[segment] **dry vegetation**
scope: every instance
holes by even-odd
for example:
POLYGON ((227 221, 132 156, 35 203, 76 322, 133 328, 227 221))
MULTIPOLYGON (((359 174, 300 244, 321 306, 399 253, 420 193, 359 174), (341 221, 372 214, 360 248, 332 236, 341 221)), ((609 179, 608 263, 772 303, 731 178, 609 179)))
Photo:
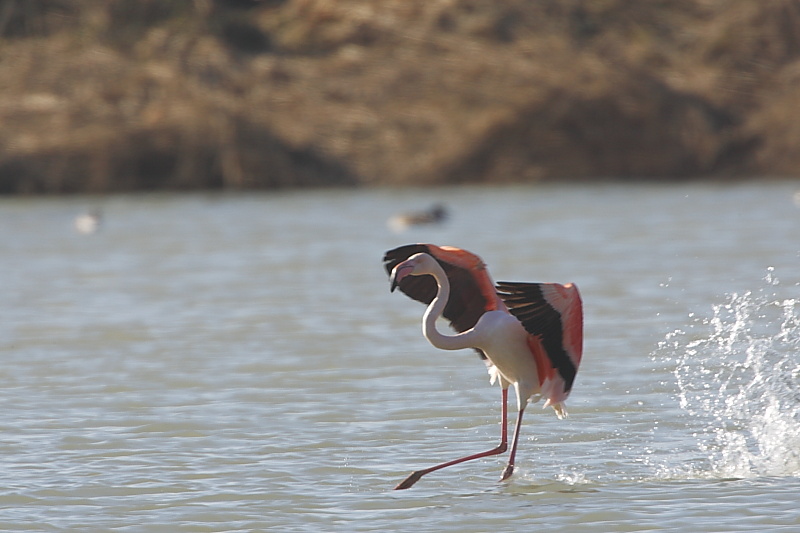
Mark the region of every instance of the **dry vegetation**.
POLYGON ((0 193, 27 193, 153 189, 256 188, 372 184, 388 185, 576 179, 686 179, 698 177, 799 176, 800 165, 800 0, 427 0, 105 0, 1 0, 0 13, 0 193))

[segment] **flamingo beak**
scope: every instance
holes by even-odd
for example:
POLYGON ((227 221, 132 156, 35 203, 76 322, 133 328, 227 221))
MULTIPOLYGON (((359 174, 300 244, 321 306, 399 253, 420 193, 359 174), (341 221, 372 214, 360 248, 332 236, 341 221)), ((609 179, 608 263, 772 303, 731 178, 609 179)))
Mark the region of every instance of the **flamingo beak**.
POLYGON ((410 274, 413 269, 412 265, 401 263, 396 266, 392 271, 390 278, 390 292, 394 292, 394 290, 398 287, 400 283, 406 276, 410 274))

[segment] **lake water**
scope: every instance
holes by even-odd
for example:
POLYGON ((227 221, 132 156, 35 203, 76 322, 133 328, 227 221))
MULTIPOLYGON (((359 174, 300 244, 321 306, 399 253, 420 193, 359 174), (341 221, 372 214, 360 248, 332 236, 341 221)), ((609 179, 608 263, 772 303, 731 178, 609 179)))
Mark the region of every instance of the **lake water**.
POLYGON ((0 531, 184 531, 426 531, 437 532, 798 531, 800 524, 800 213, 794 195, 800 184, 781 182, 731 185, 600 185, 412 190, 316 191, 237 195, 138 195, 101 198, 6 198, 0 202, 0 531), (391 490, 409 471, 494 446, 499 438, 500 392, 473 351, 441 352, 430 346, 419 331, 424 306, 390 290, 380 260, 384 250, 413 241, 455 245, 482 255, 496 280, 576 282, 583 293, 586 349, 564 421, 535 404, 527 410, 514 478, 498 483, 506 456, 488 458, 435 472, 407 491, 391 490), (452 214, 447 224, 391 233, 385 222, 395 212, 424 208, 441 200, 452 214), (73 229, 74 216, 97 206, 104 212, 100 232, 84 236, 73 229))

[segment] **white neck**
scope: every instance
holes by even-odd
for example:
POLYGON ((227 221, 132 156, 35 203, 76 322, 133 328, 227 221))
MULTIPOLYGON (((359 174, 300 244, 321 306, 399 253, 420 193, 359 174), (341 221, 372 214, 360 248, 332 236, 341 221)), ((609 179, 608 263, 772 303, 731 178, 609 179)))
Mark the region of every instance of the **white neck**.
POLYGON ((450 291, 450 284, 445 272, 438 263, 435 263, 431 273, 437 282, 438 290, 436 297, 432 301, 424 313, 422 326, 423 334, 434 347, 446 350, 456 350, 474 347, 475 345, 472 338, 474 335, 474 329, 451 336, 444 335, 436 330, 436 321, 442 314, 449 299, 450 291))

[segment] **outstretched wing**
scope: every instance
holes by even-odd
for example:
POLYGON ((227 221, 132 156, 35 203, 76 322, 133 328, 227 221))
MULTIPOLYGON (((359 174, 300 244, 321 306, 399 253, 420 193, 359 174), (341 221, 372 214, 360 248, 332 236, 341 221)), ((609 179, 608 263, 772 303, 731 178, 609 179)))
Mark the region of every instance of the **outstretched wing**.
MULTIPOLYGON (((473 328, 480 317, 487 311, 504 308, 504 304, 497 296, 491 279, 482 260, 476 255, 464 250, 452 247, 441 247, 430 244, 410 244, 387 251, 383 259, 386 272, 390 274, 395 266, 417 253, 423 252, 429 254, 437 260, 447 275, 451 288, 450 298, 444 310, 443 315, 459 333, 473 328)), ((432 276, 408 276, 400 282, 399 289, 408 296, 427 305, 434 299, 438 290, 436 282, 432 276)))
POLYGON ((582 357, 583 331, 583 319, 582 304, 579 292, 574 284, 499 282, 497 286, 498 294, 513 315, 518 318, 531 337, 533 351, 536 358, 542 392, 552 403, 564 401, 571 390, 582 357), (536 356, 539 352, 544 352, 544 356, 536 356), (534 349, 541 345, 541 350, 534 349))

